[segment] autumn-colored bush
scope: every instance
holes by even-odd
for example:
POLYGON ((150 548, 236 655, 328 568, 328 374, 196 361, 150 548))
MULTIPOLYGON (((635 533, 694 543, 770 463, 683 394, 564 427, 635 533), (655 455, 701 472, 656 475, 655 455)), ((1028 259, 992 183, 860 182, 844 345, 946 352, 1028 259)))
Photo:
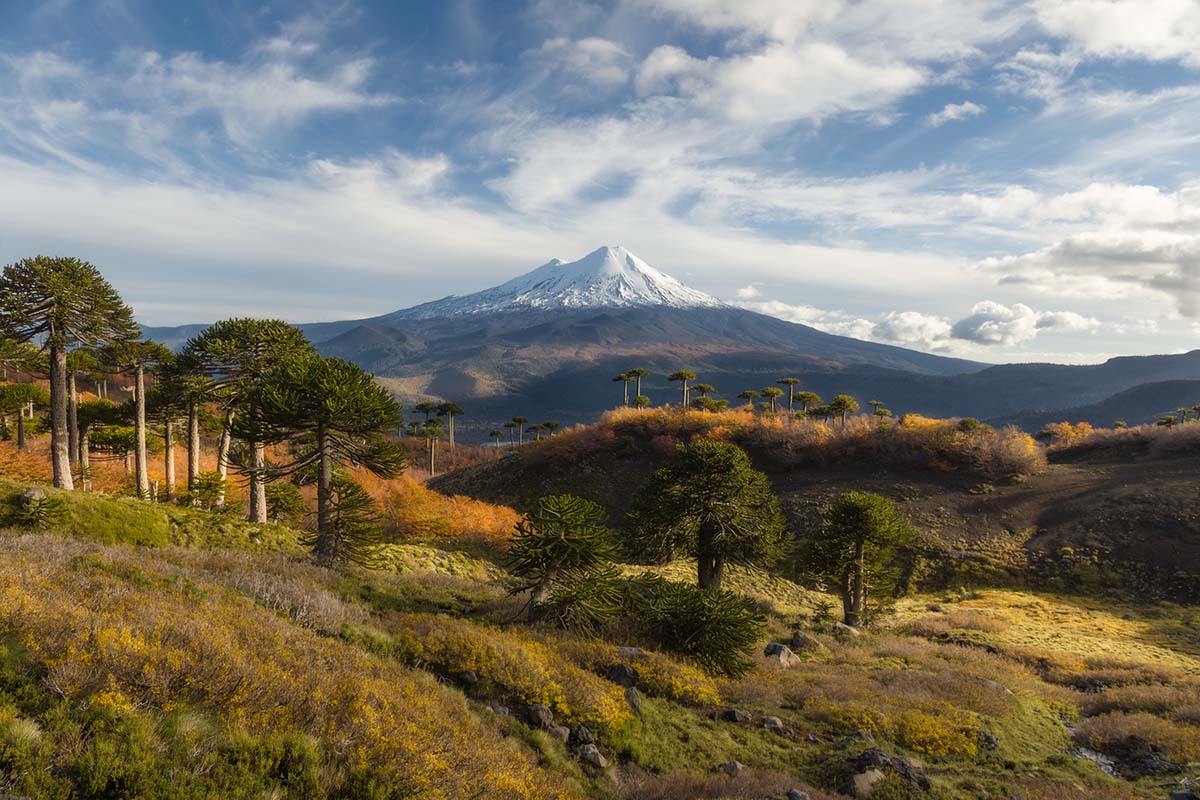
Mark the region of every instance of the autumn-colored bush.
MULTIPOLYGON (((432 678, 295 625, 220 586, 142 564, 134 551, 42 536, 0 538, 0 627, 20 645, 48 693, 67 699, 71 707, 99 709, 118 723, 152 709, 166 716, 192 710, 218 721, 221 729, 261 737, 289 731, 313 738, 324 762, 341 764, 340 770, 322 770, 322 793, 335 790, 343 796, 450 798, 469 796, 485 785, 493 798, 565 798, 572 793, 555 775, 540 770, 515 742, 498 736, 468 708, 462 697, 439 686, 432 678)), ((92 765, 100 777, 136 762, 126 753, 119 764, 92 765)), ((207 757, 219 762, 220 752, 207 757)))
POLYGON ((1174 722, 1144 713, 1127 713, 1115 711, 1085 719, 1076 727, 1074 735, 1077 742, 1081 745, 1103 753, 1123 755, 1132 749, 1150 746, 1165 754, 1169 758, 1185 763, 1200 761, 1200 727, 1174 722))
POLYGON ((553 647, 521 633, 448 616, 408 614, 390 620, 391 637, 385 647, 401 660, 414 665, 430 665, 445 673, 473 672, 480 680, 495 685, 504 694, 522 703, 540 703, 549 707, 560 718, 571 724, 584 724, 601 729, 615 728, 631 720, 631 713, 619 687, 580 667, 559 653, 553 647))
POLYGON ((683 443, 697 437, 717 438, 734 442, 782 466, 839 463, 864 460, 889 465, 946 470, 959 470, 995 480, 1038 472, 1045 467, 1044 449, 1025 433, 1013 427, 996 429, 986 426, 965 430, 954 420, 931 419, 911 414, 883 426, 864 416, 851 417, 846 424, 755 413, 742 409, 711 412, 670 408, 646 409, 620 409, 607 412, 595 426, 579 426, 521 450, 521 457, 531 460, 570 461, 601 449, 641 443, 657 452, 656 442, 683 443))
POLYGON ((915 709, 903 709, 889 722, 889 729, 894 739, 913 751, 933 756, 975 756, 978 750, 978 725, 970 715, 945 703, 942 707, 927 711, 915 709))
POLYGON ((356 473, 356 477, 376 500, 389 538, 396 541, 462 540, 478 542, 500 551, 506 548, 520 515, 513 509, 461 496, 442 495, 407 475, 387 481, 356 473))
POLYGON ((1084 715, 1094 716, 1114 711, 1131 712, 1144 712, 1159 715, 1168 715, 1180 709, 1200 704, 1200 686, 1171 686, 1158 684, 1144 685, 1135 684, 1115 687, 1086 695, 1081 704, 1084 715))
POLYGON ((1200 452, 1200 424, 1190 422, 1171 426, 1143 425, 1126 428, 1096 428, 1056 442, 1050 446, 1050 453, 1063 457, 1078 456, 1099 450, 1132 447, 1138 449, 1142 458, 1153 459, 1186 452, 1200 452))
POLYGON ((651 696, 659 696, 687 705, 713 705, 720 702, 720 693, 716 682, 702 670, 657 652, 635 648, 622 650, 615 645, 590 640, 586 641, 564 641, 559 644, 559 650, 578 665, 600 675, 615 663, 628 663, 638 672, 638 687, 651 696))

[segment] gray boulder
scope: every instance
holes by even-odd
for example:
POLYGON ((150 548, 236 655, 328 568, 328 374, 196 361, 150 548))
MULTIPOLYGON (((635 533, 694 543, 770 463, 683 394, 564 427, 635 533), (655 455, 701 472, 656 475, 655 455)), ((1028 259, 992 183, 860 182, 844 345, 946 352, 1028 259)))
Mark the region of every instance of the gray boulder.
POLYGON ((578 748, 577 753, 578 757, 584 762, 598 769, 603 769, 607 767, 608 763, 606 758, 604 757, 595 744, 585 744, 578 748))
POLYGON ((746 769, 746 766, 737 760, 733 760, 722 763, 717 767, 731 777, 735 777, 737 776, 746 769))
POLYGON ((800 665, 802 661, 789 647, 780 643, 772 642, 765 647, 764 651, 764 655, 767 659, 784 667, 789 668, 800 665))
POLYGON ((571 730, 571 737, 578 745, 594 744, 596 740, 594 734, 588 727, 580 725, 575 727, 571 730))
POLYGON ((778 717, 772 716, 768 716, 763 719, 763 728, 778 734, 783 734, 785 727, 783 721, 778 717))
POLYGON ((844 793, 856 798, 865 798, 870 796, 874 790, 874 786, 885 778, 885 774, 877 769, 869 769, 869 770, 856 774, 850 778, 844 793))
POLYGON ((833 629, 834 633, 842 636, 857 637, 862 633, 858 628, 847 625, 841 622, 833 622, 833 629))
POLYGON ((20 494, 17 499, 18 504, 23 507, 28 507, 44 501, 47 496, 44 490, 39 487, 30 487, 20 494))
POLYGON ((632 666, 625 663, 614 663, 608 667, 605 673, 606 679, 623 687, 631 687, 636 686, 639 680, 639 672, 632 666))
POLYGON ((828 647, 813 637, 801 631, 793 631, 790 642, 790 646, 793 651, 797 653, 810 652, 808 653, 821 654, 828 653, 828 647))
POLYGON ((635 686, 630 686, 625 689, 624 696, 626 701, 630 707, 636 714, 641 715, 642 711, 642 697, 635 686))
POLYGON ((716 712, 714 717, 717 721, 721 721, 742 724, 747 724, 751 722, 752 718, 750 713, 740 709, 726 709, 716 712))
POLYGON ((564 743, 565 743, 569 740, 571 732, 568 727, 560 725, 552 725, 548 730, 549 735, 553 738, 564 743))
POLYGON ((524 716, 527 723, 532 727, 543 730, 549 730, 554 724, 554 718, 552 712, 545 704, 531 704, 526 707, 524 716))
POLYGON ((643 657, 647 655, 646 651, 642 647, 623 646, 618 648, 618 657, 622 659, 629 660, 643 657))
POLYGON ((795 789, 790 789, 785 796, 786 800, 812 800, 811 796, 806 792, 795 789))

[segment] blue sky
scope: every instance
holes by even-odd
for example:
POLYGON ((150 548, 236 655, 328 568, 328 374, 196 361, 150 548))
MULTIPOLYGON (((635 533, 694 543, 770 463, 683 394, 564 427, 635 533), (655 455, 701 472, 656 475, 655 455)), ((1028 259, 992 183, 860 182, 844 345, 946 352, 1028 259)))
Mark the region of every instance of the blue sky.
POLYGON ((727 301, 839 333, 983 360, 1099 361, 1111 355, 1184 351, 1196 346, 1200 308, 1200 4, 1195 0, 582 0, 262 3, 117 0, 7 0, 0 5, 0 263, 43 252, 76 254, 100 266, 148 324, 173 324, 247 313, 304 321, 367 316, 498 283, 555 257, 572 260, 602 244, 624 245, 658 268, 727 301))

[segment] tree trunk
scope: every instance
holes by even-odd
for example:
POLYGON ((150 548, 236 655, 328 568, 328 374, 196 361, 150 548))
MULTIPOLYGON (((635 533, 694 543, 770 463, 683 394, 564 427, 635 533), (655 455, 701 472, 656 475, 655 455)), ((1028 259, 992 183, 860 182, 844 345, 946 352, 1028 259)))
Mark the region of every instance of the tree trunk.
POLYGON ((557 576, 557 569, 550 568, 531 592, 527 615, 527 621, 531 623, 537 621, 543 614, 544 606, 551 594, 553 582, 557 576))
POLYGON ((231 428, 234 420, 235 410, 231 407, 226 410, 217 452, 217 470, 222 480, 221 488, 217 499, 216 506, 222 509, 225 505, 225 480, 227 479, 229 462, 228 458, 231 442, 231 428))
POLYGON ((90 470, 89 436, 86 428, 80 431, 79 448, 78 458, 80 467, 81 487, 84 491, 89 491, 91 487, 91 482, 89 474, 90 470))
POLYGON ((788 409, 791 413, 794 409, 794 384, 788 384, 788 409))
POLYGON ((865 554, 865 542, 860 539, 856 544, 854 561, 850 567, 851 571, 849 583, 849 602, 845 609, 845 624, 856 627, 863 623, 865 594, 864 588, 865 554))
POLYGON ((145 391, 144 367, 139 364, 135 370, 135 456, 137 493, 139 498, 145 500, 150 499, 150 489, 148 473, 146 442, 145 391))
POLYGON ((640 375, 636 377, 636 390, 635 397, 640 397, 642 393, 641 386, 641 377, 640 375))
POLYGON ((723 577, 724 558, 713 553, 714 545, 714 532, 708 523, 702 525, 698 534, 697 551, 697 582, 700 589, 720 589, 723 577))
POLYGON ((168 502, 173 502, 175 498, 176 483, 175 460, 175 443, 173 421, 168 414, 164 419, 164 473, 166 498, 168 502))
POLYGON ((454 415, 453 413, 447 413, 448 425, 448 435, 449 447, 455 447, 455 438, 454 415))
POLYGON ((251 472, 249 485, 250 499, 249 521, 262 523, 267 521, 267 509, 265 489, 266 484, 263 472, 265 467, 265 448, 262 443, 254 442, 251 446, 253 454, 253 471, 251 472))
POLYGON ((192 499, 194 505, 199 471, 200 445, 199 404, 191 400, 188 405, 187 440, 187 490, 192 499))
POLYGON ((333 459, 328 435, 323 429, 319 429, 317 434, 319 453, 317 492, 317 524, 318 534, 313 554, 318 560, 333 561, 337 554, 336 542, 332 532, 330 500, 333 471, 333 459))
POLYGON ((16 426, 17 424, 17 449, 20 451, 25 449, 26 444, 24 411, 23 408, 21 413, 17 415, 16 426))
POLYGON ((69 452, 70 461, 73 466, 78 465, 78 440, 79 436, 78 423, 78 397, 76 379, 76 373, 71 371, 68 378, 68 430, 69 452))
POLYGON ((623 387, 623 405, 627 407, 629 404, 629 396, 628 392, 629 382, 627 381, 622 381, 623 387))
POLYGON ((64 348, 52 344, 49 349, 50 365, 51 448, 53 475, 53 485, 57 488, 70 490, 74 488, 69 452, 67 380, 67 354, 64 348))

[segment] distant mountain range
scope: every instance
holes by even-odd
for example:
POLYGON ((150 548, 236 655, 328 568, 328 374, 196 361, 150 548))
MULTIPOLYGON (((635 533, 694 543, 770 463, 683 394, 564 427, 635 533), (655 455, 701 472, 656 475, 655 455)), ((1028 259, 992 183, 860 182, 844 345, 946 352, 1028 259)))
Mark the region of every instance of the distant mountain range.
MULTIPOLYGON (((845 392, 864 400, 880 399, 896 413, 968 416, 1032 426, 1063 418, 1110 425, 1108 399, 1142 386, 1119 403, 1129 424, 1152 420, 1181 404, 1200 404, 1200 383, 1191 402, 1178 399, 1190 390, 1175 383, 1200 380, 1200 350, 1181 355, 1116 358, 1094 366, 1031 364, 993 366, 835 335, 729 305, 686 286, 620 247, 603 247, 572 263, 555 260, 503 284, 472 294, 450 297, 373 318, 300 325, 321 352, 351 360, 371 371, 406 403, 451 398, 468 409, 460 429, 466 437, 482 438, 498 422, 519 414, 533 420, 588 421, 620 400, 621 386, 612 384, 613 375, 639 365, 657 374, 642 385, 655 403, 672 402, 678 393, 663 377, 674 369, 689 368, 733 402, 740 390, 768 386, 780 377, 797 376, 805 388, 826 396, 845 392)), ((145 328, 148 336, 176 348, 204 327, 145 328)))

